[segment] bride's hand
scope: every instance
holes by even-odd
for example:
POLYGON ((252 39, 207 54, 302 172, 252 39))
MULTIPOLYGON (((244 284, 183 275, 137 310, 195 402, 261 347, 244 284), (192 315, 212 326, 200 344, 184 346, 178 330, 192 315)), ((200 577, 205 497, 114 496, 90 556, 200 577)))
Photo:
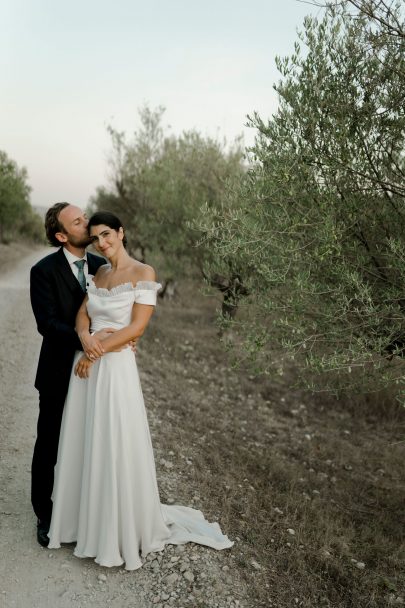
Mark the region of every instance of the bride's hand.
POLYGON ((85 355, 90 359, 96 359, 104 354, 104 349, 99 338, 95 335, 90 335, 88 332, 87 334, 83 334, 79 336, 85 355))
POLYGON ((90 369, 92 364, 92 361, 85 355, 83 355, 79 360, 76 365, 74 369, 74 373, 75 375, 80 377, 81 378, 88 378, 90 373, 90 369))
POLYGON ((103 355, 105 351, 102 345, 102 341, 117 330, 110 328, 106 328, 95 332, 92 336, 87 332, 80 335, 80 339, 82 344, 83 350, 85 354, 89 359, 93 361, 97 359, 103 355))

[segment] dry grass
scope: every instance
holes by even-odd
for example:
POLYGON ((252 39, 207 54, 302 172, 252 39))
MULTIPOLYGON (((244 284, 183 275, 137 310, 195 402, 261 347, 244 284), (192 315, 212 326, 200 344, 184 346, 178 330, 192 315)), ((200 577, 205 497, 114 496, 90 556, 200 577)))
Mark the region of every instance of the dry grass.
POLYGON ((160 305, 139 354, 140 366, 148 389, 147 400, 151 414, 154 445, 158 455, 172 454, 173 471, 160 471, 163 501, 170 495, 177 501, 198 506, 212 519, 218 517, 222 527, 233 539, 239 539, 224 559, 224 563, 236 564, 244 585, 248 587, 249 603, 241 596, 244 605, 252 607, 376 607, 394 605, 404 593, 405 550, 404 541, 404 496, 405 414, 382 395, 343 401, 289 390, 288 374, 275 383, 250 377, 242 371, 230 369, 218 341, 214 325, 215 302, 200 295, 196 287, 190 284, 182 286, 176 301, 160 305), (364 570, 358 567, 358 561, 365 564, 364 570), (181 471, 180 483, 175 471, 181 471))

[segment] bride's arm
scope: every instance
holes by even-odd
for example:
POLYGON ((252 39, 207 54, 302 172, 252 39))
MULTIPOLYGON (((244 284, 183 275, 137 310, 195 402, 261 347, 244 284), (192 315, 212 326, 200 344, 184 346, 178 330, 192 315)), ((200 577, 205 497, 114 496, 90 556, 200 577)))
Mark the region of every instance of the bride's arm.
MULTIPOLYGON (((86 357, 93 361, 103 355, 105 351, 102 345, 102 340, 115 331, 113 328, 106 328, 97 332, 92 335, 90 333, 90 319, 87 310, 88 297, 87 294, 76 316, 75 328, 83 348, 86 357)), ((104 271, 106 265, 102 265, 97 271, 95 278, 99 277, 104 271)))
POLYGON ((103 349, 100 341, 95 336, 91 336, 90 331, 90 319, 87 312, 87 307, 88 297, 87 294, 84 300, 80 307, 76 316, 76 322, 75 327, 83 348, 85 355, 90 358, 93 357, 100 357, 103 353, 103 349))
POLYGON ((131 322, 128 326, 116 331, 101 342, 106 353, 115 351, 120 349, 126 345, 131 341, 136 341, 141 337, 145 330, 154 311, 154 305, 139 304, 135 303, 133 306, 131 318, 131 322))
POLYGON ((88 295, 86 295, 77 313, 75 326, 77 334, 78 333, 80 340, 82 336, 90 335, 89 328, 90 330, 90 319, 88 315, 87 310, 88 295))
POLYGON ((92 335, 90 333, 90 319, 87 310, 88 295, 87 294, 76 316, 76 322, 75 327, 81 343, 84 352, 87 358, 93 360, 103 355, 105 351, 102 344, 102 340, 115 331, 113 328, 108 328, 101 330, 92 335))

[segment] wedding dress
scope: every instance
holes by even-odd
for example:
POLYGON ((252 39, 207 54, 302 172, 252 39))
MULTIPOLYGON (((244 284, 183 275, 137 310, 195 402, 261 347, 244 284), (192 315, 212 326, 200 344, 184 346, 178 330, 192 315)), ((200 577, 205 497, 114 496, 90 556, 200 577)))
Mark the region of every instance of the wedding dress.
MULTIPOLYGON (((160 504, 152 445, 134 353, 128 347, 119 352, 105 354, 91 366, 89 379, 81 379, 72 373, 62 421, 53 493, 53 509, 49 538, 49 548, 58 549, 61 543, 77 542, 74 555, 81 557, 93 557, 98 564, 105 566, 124 566, 128 571, 142 567, 142 558, 151 552, 161 551, 166 544, 198 543, 217 549, 229 548, 233 544, 221 531, 218 523, 208 523, 200 511, 188 507, 160 504)), ((108 327, 119 329, 129 324, 133 303, 155 305, 159 284, 151 282, 126 283, 112 289, 97 288, 91 279, 88 291, 88 313, 91 319, 91 332, 108 327)), ((82 354, 77 352, 73 367, 82 354)))

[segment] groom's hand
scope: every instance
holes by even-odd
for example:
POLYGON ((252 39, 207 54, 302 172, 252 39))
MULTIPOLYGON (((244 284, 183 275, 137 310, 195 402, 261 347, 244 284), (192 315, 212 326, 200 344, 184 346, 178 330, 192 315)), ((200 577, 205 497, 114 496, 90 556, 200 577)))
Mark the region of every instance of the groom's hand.
POLYGON ((131 352, 136 353, 137 348, 136 346, 138 339, 133 339, 135 340, 131 340, 126 344, 121 347, 116 349, 110 352, 120 352, 125 349, 129 347, 133 351, 131 352))
POLYGON ((74 369, 74 374, 79 377, 83 379, 89 377, 91 365, 92 365, 92 361, 85 355, 83 355, 79 360, 76 365, 74 369))
POLYGON ((112 334, 116 332, 117 330, 113 328, 102 328, 104 329, 98 331, 93 334, 93 337, 99 339, 97 340, 102 341, 107 338, 112 334))
MULTIPOLYGON (((93 337, 98 337, 102 341, 107 338, 113 333, 118 330, 111 328, 106 328, 95 333, 93 337)), ((130 341, 126 344, 109 352, 120 352, 126 348, 130 347, 133 352, 136 353, 136 346, 138 338, 130 341)), ((94 361, 96 359, 90 356, 90 359, 94 361)))

